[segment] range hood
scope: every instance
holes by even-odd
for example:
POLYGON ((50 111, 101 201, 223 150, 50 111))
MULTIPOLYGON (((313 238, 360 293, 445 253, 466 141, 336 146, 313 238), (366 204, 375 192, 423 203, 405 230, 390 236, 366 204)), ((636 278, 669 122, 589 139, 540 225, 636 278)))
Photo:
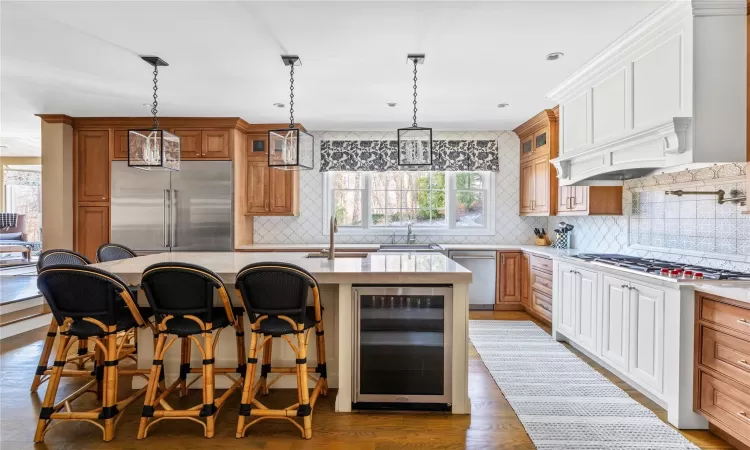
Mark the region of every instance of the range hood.
POLYGON ((552 159, 561 185, 622 185, 624 180, 643 176, 653 171, 682 165, 739 162, 747 161, 747 46, 746 23, 747 6, 745 0, 704 0, 698 1, 670 0, 609 46, 546 96, 560 105, 560 148, 558 157, 552 159))

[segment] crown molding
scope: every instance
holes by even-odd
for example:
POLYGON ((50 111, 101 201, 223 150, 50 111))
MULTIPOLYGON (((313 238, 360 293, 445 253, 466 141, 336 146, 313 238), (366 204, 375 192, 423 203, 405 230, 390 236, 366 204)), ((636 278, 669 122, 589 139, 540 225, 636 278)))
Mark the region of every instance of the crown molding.
POLYGON ((747 0, 692 0, 693 16, 697 17, 706 16, 729 16, 738 15, 743 16, 747 15, 747 0))
POLYGON ((36 114, 36 116, 41 118, 44 122, 52 124, 58 123, 62 123, 67 124, 73 126, 73 118, 69 116, 62 114, 36 114))
MULTIPOLYGON (((207 128, 236 129, 244 133, 257 133, 266 132, 270 129, 281 129, 289 127, 289 123, 251 124, 241 118, 233 117, 159 117, 159 127, 165 129, 179 129, 184 128, 188 129, 207 128)), ((145 129, 152 128, 153 118, 149 116, 143 117, 72 117, 61 115, 39 115, 44 120, 51 123, 58 123, 63 120, 77 129, 98 129, 109 128, 132 129, 140 128, 145 129)), ((306 130, 301 124, 294 124, 301 129, 306 130)))
POLYGON ((514 129, 513 132, 520 137, 536 131, 552 123, 558 122, 558 105, 553 109, 546 109, 536 115, 514 129))

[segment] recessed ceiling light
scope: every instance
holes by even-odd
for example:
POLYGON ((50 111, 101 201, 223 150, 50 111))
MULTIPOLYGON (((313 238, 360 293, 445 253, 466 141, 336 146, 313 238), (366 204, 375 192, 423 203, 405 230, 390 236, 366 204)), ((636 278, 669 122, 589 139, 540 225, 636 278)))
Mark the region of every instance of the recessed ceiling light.
POLYGON ((559 59, 563 57, 564 55, 564 53, 560 52, 552 52, 554 53, 547 54, 545 58, 546 60, 550 61, 554 61, 559 59))
POLYGON ((285 106, 285 104, 283 103, 275 103, 272 105, 278 108, 284 108, 285 106))
POLYGON ((509 103, 500 103, 496 105, 498 106, 496 107, 501 108, 505 108, 509 106, 509 103))
POLYGON ((398 104, 395 102, 387 102, 387 106, 392 107, 392 108, 397 106, 398 104))

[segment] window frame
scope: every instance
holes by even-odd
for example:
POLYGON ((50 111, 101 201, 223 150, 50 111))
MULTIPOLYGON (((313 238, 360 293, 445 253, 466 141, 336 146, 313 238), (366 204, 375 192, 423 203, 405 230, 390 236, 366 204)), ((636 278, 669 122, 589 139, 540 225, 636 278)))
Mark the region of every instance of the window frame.
MULTIPOLYGON (((484 195, 484 227, 459 227, 455 226, 456 212, 456 195, 457 191, 456 182, 456 174, 462 172, 445 171, 446 195, 446 227, 441 227, 412 225, 413 232, 417 235, 452 236, 490 236, 495 234, 495 173, 487 171, 462 171, 466 173, 478 173, 482 175, 484 189, 476 191, 482 191, 484 195)), ((372 176, 375 172, 360 172, 363 181, 362 200, 363 226, 359 227, 339 225, 337 234, 359 236, 369 235, 374 236, 391 236, 395 234, 406 234, 407 226, 373 226, 371 214, 372 176)), ((323 173, 323 212, 321 223, 323 234, 329 236, 330 219, 334 202, 334 190, 331 186, 331 177, 340 172, 331 171, 323 173)))

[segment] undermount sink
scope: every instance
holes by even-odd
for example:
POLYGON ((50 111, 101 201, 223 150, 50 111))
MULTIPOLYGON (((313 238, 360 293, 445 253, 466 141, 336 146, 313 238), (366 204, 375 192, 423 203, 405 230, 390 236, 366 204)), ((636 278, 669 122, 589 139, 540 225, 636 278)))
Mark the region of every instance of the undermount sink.
POLYGON ((378 251, 381 252, 428 252, 441 251, 445 249, 438 244, 381 244, 378 251))
MULTIPOLYGON (((358 258, 363 259, 368 257, 368 253, 344 252, 335 252, 334 255, 335 259, 342 258, 358 258)), ((327 258, 328 256, 327 252, 318 252, 314 253, 309 253, 305 258, 327 258)))

